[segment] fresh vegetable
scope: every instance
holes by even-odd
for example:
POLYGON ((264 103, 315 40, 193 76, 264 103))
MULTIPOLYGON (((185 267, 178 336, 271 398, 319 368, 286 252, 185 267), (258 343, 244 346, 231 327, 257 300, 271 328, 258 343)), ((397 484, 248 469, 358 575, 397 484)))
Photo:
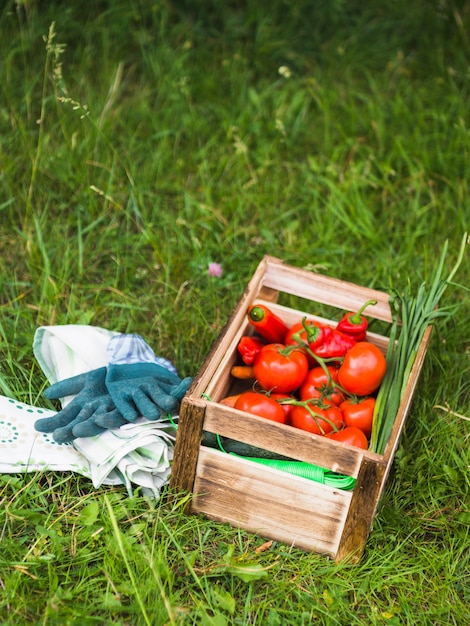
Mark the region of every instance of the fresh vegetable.
POLYGON ((254 376, 263 389, 280 393, 289 393, 297 389, 303 383, 308 371, 308 362, 305 354, 300 350, 293 346, 287 347, 283 344, 275 343, 264 345, 256 357, 253 366, 254 376))
POLYGON ((218 403, 225 405, 225 406, 234 407, 236 402, 241 394, 237 394, 233 395, 227 396, 218 401, 220 402, 218 403))
POLYGON ((374 410, 376 401, 374 397, 367 397, 363 398, 349 398, 343 401, 339 406, 342 411, 345 427, 354 426, 363 431, 367 438, 369 438, 371 433, 372 427, 374 410))
POLYGON ((202 441, 203 445, 207 446, 229 453, 239 456, 261 458, 286 460, 286 457, 265 449, 259 448, 250 444, 243 443, 232 439, 211 433, 207 431, 203 431, 202 436, 202 441))
MULTIPOLYGON (((303 321, 306 334, 306 341, 308 349, 313 355, 324 359, 329 358, 337 358, 342 357, 355 345, 356 341, 351 337, 329 326, 323 325, 321 326, 307 325, 305 318, 303 321)), ((293 338, 298 340, 301 346, 303 343, 301 334, 293 335, 293 338)))
POLYGON ((287 422, 286 414, 283 408, 276 400, 265 394, 252 391, 247 391, 240 394, 233 407, 239 410, 254 414, 272 421, 283 423, 287 422))
POLYGON ((284 341, 285 345, 295 345, 299 343, 299 338, 303 343, 308 343, 307 336, 307 332, 309 328, 321 328, 322 324, 315 320, 305 319, 302 321, 297 322, 290 326, 285 336, 284 341))
POLYGON ((467 232, 463 236, 457 260, 447 278, 443 278, 444 266, 448 248, 448 240, 444 244, 436 271, 434 273, 429 286, 425 283, 421 284, 416 295, 412 294, 410 284, 402 294, 392 293, 390 301, 393 317, 393 321, 387 354, 387 372, 377 394, 373 426, 370 444, 370 449, 380 454, 384 452, 401 402, 404 395, 408 380, 425 332, 428 326, 440 318, 451 317, 452 309, 438 309, 439 303, 448 286, 452 283, 454 277, 463 260, 466 246, 470 243, 467 232))
POLYGON ((314 356, 308 352, 307 347, 308 342, 307 339, 307 330, 304 326, 311 327, 315 327, 319 328, 323 325, 319 322, 314 320, 305 320, 293 324, 289 329, 284 339, 285 345, 296 345, 300 346, 303 345, 302 349, 305 351, 310 366, 313 367, 316 362, 314 356))
POLYGON ((261 304, 256 304, 248 307, 247 317, 249 322, 251 323, 259 334, 270 343, 283 343, 288 327, 280 317, 278 316, 266 306, 261 304))
POLYGON ((275 393, 269 393, 269 396, 280 404, 284 411, 286 415, 286 423, 290 423, 290 415, 293 408, 293 404, 288 403, 291 401, 295 401, 296 399, 295 397, 289 394, 285 393, 279 393, 273 392, 275 393))
POLYGON ((338 388, 333 384, 338 382, 338 367, 332 365, 328 365, 325 372, 322 366, 317 366, 309 370, 306 377, 299 390, 299 395, 301 400, 307 400, 310 398, 315 398, 326 399, 334 404, 339 405, 344 400, 344 396, 338 388))
POLYGON ((372 394, 377 390, 381 383, 386 371, 386 361, 385 357, 378 347, 369 342, 358 342, 347 352, 338 371, 338 379, 340 386, 350 393, 360 396, 367 396, 372 394))
POLYGON ((368 449, 368 443, 367 438, 363 431, 358 428, 353 426, 349 426, 335 432, 331 432, 324 435, 328 438, 353 446, 366 450, 368 449))
POLYGON ((254 360, 256 356, 265 343, 258 338, 251 336, 242 336, 238 344, 237 349, 242 359, 245 364, 249 365, 253 364, 254 360))
POLYGON ((290 416, 290 423, 293 427, 301 429, 317 435, 323 435, 339 428, 343 425, 343 420, 341 410, 336 406, 329 404, 322 404, 320 407, 313 402, 300 402, 293 406, 290 416))
POLYGON ((365 340, 368 326, 368 319, 361 313, 369 306, 374 305, 378 302, 375 300, 369 300, 363 304, 361 308, 356 312, 349 312, 345 314, 337 324, 336 329, 352 337, 357 341, 361 341, 365 340))
POLYGON ((231 375, 235 378, 243 380, 249 380, 255 378, 254 370, 253 366, 249 365, 234 365, 231 369, 231 375))

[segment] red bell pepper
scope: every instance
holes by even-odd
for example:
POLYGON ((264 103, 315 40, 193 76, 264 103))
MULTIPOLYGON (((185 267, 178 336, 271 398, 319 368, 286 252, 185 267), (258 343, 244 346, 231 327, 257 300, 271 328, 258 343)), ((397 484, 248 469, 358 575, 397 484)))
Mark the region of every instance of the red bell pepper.
POLYGON ((320 329, 321 337, 312 343, 309 343, 310 350, 317 356, 324 358, 329 358, 342 357, 356 344, 356 340, 350 336, 345 334, 338 330, 329 326, 325 326, 320 329))
POLYGON ((324 359, 342 357, 347 353, 350 348, 356 344, 356 340, 336 329, 326 325, 319 326, 310 326, 303 322, 307 335, 306 340, 308 344, 308 349, 315 355, 324 359))

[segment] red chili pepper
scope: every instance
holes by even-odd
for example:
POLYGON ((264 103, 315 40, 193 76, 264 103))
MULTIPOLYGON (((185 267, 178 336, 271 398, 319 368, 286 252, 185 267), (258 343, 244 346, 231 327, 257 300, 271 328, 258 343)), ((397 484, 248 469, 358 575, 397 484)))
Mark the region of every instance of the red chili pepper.
POLYGON ((254 305, 251 305, 248 309, 247 316, 249 321, 254 327, 258 333, 270 343, 283 343, 284 338, 288 330, 288 328, 284 321, 274 313, 266 306, 261 304, 254 305))
POLYGON ((305 323, 304 328, 306 329, 308 346, 312 353, 322 358, 334 358, 344 356, 352 346, 356 345, 356 340, 350 336, 343 333, 334 328, 325 325, 320 327, 306 325, 305 323))
POLYGON ((253 364, 256 356, 261 349, 265 344, 259 338, 250 336, 242 336, 238 344, 237 348, 240 355, 242 359, 245 364, 249 365, 253 364))
POLYGON ((368 300, 356 313, 352 312, 347 312, 338 323, 336 329, 352 337, 358 341, 363 341, 366 336, 366 332, 368 325, 368 321, 362 314, 366 307, 377 304, 377 300, 368 300))

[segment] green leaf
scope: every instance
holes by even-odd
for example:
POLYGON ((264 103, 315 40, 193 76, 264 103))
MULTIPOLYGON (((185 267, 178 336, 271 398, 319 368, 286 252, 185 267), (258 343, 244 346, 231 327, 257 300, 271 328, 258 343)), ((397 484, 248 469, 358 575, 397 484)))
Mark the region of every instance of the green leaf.
POLYGON ((232 561, 233 555, 234 555, 235 547, 233 544, 229 544, 227 548, 227 552, 226 553, 223 557, 224 562, 228 564, 232 561))
POLYGON ((442 466, 442 468, 446 476, 449 480, 452 483, 457 484, 459 481, 459 474, 457 470, 449 465, 444 463, 442 466))
POLYGON ((281 618, 279 614, 275 609, 271 608, 270 608, 267 616, 266 621, 267 626, 280 626, 282 622, 281 618))
POLYGON ((84 526, 89 526, 93 525, 96 521, 98 517, 99 511, 99 505, 97 501, 92 501, 83 508, 79 516, 79 522, 84 526))
POLYGON ((219 586, 214 586, 211 590, 212 597, 214 602, 217 607, 223 610, 232 615, 235 613, 235 609, 236 605, 235 599, 230 593, 219 586))
POLYGON ((100 605, 104 608, 110 610, 118 610, 122 608, 122 603, 118 597, 114 593, 106 592, 103 596, 100 605))
POLYGON ((326 605, 329 607, 332 606, 333 602, 334 602, 333 598, 330 593, 327 589, 325 589, 322 595, 326 605))
POLYGON ((212 614, 210 615, 205 611, 201 616, 201 626, 229 626, 226 617, 221 613, 217 611, 211 611, 212 614))
POLYGON ((461 513, 455 518, 457 522, 465 525, 470 526, 470 511, 466 511, 461 513))
POLYGON ((232 565, 228 567, 226 571, 236 576, 245 582, 249 582, 267 577, 268 575, 266 570, 262 565, 258 564, 253 564, 247 563, 243 565, 232 565))

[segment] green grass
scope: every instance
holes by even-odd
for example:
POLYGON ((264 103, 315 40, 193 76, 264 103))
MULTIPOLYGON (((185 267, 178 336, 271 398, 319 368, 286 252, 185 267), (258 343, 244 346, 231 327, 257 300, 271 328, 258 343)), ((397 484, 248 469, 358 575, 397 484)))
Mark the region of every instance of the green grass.
MULTIPOLYGON (((430 276, 445 239, 450 238, 449 269, 455 260, 461 236, 469 228, 469 3, 464 1, 296 2, 277 0, 214 2, 120 0, 98 3, 6 1, 0 11, 0 393, 41 406, 46 382, 32 355, 33 334, 39 325, 81 323, 142 334, 157 352, 173 360, 182 374, 194 376, 263 254, 273 254, 299 267, 316 267, 330 275, 380 289, 419 284, 430 276), (221 262, 224 274, 218 279, 206 275, 209 261, 221 262)), ((0 476, 0 624, 211 624, 441 625, 467 623, 470 598, 469 423, 455 414, 469 416, 469 292, 454 286, 446 292, 445 305, 458 305, 456 312, 434 335, 397 458, 360 565, 336 565, 325 558, 276 543, 261 552, 262 538, 183 513, 184 500, 152 502, 118 488, 96 490, 82 477, 65 474, 0 476)), ((470 272, 467 255, 455 280, 468 288, 470 272)))

